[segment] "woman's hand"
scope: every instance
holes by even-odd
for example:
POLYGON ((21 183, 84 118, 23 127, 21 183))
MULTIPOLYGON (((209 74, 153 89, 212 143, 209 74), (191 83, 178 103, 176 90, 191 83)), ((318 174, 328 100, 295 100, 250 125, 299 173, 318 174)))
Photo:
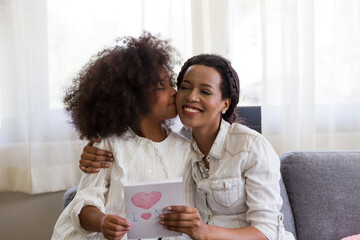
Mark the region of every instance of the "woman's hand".
POLYGON ((114 240, 118 240, 122 238, 130 229, 130 223, 125 219, 115 215, 108 214, 104 216, 101 226, 101 231, 106 239, 114 240))
POLYGON ((83 149, 83 153, 81 154, 81 158, 79 161, 79 167, 83 172, 88 173, 97 173, 100 169, 101 168, 107 168, 110 166, 108 162, 113 162, 114 160, 112 153, 110 152, 93 147, 94 142, 101 142, 101 139, 95 138, 93 138, 83 149))
POLYGON ((191 237, 191 239, 197 240, 214 239, 219 240, 217 239, 231 240, 235 239, 252 240, 267 240, 266 236, 259 230, 256 227, 250 226, 240 228, 236 228, 232 229, 208 225, 203 222, 197 209, 193 207, 185 206, 171 206, 164 209, 173 212, 160 215, 160 224, 163 224, 166 229, 179 232, 184 233, 191 237))
POLYGON ((160 215, 160 224, 164 225, 166 229, 187 234, 193 239, 205 239, 210 229, 208 225, 203 222, 201 218, 197 208, 192 207, 188 206, 171 206, 164 208, 167 210, 173 212, 160 215))

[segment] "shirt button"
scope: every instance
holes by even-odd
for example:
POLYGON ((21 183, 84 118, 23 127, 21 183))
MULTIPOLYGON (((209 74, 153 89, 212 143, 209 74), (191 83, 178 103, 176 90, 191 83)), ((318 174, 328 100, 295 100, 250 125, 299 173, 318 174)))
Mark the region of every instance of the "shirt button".
POLYGON ((202 190, 199 188, 197 188, 197 191, 200 192, 202 190))

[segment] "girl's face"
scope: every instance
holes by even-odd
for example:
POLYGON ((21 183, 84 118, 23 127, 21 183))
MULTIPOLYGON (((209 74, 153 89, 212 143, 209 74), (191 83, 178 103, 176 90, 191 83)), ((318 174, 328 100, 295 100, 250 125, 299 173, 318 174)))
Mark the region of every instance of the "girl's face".
POLYGON ((177 116, 175 101, 175 97, 176 93, 175 89, 171 85, 170 77, 168 73, 165 69, 161 69, 160 76, 163 81, 163 85, 159 84, 155 87, 155 91, 151 90, 149 92, 149 96, 151 111, 147 117, 151 117, 153 119, 157 121, 161 121, 173 118, 177 116))
POLYGON ((222 80, 220 75, 214 68, 202 65, 191 65, 184 74, 183 80, 178 90, 176 97, 176 105, 179 116, 183 124, 188 127, 195 129, 197 128, 208 127, 217 129, 219 127, 221 118, 221 112, 228 109, 231 100, 228 98, 223 100, 220 85, 222 80))

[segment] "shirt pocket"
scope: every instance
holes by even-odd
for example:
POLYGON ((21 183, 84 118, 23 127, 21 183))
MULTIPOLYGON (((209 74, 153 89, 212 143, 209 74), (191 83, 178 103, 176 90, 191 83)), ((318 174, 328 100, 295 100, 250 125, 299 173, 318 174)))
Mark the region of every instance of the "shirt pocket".
POLYGON ((240 180, 241 179, 235 178, 231 178, 227 179, 223 179, 215 180, 210 183, 210 186, 213 198, 216 203, 224 207, 229 208, 230 208, 236 203, 240 200, 239 193, 240 195, 240 191, 239 189, 241 185, 240 180))

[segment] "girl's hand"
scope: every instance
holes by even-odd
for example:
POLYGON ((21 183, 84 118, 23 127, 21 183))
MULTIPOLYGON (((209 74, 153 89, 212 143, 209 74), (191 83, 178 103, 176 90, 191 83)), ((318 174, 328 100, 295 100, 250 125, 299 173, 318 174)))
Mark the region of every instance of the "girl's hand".
POLYGON ((100 169, 101 168, 108 168, 110 165, 106 162, 112 162, 115 160, 114 159, 111 152, 110 152, 93 147, 94 142, 101 142, 101 139, 95 138, 94 138, 84 147, 83 152, 81 155, 81 159, 79 161, 79 167, 83 172, 88 173, 97 173, 100 169))
POLYGON ((114 240, 118 240, 122 238, 130 229, 130 223, 125 219, 115 215, 108 214, 106 215, 105 215, 102 221, 101 227, 101 231, 106 239, 114 240))
POLYGON ((160 215, 160 224, 163 224, 166 229, 187 234, 193 239, 205 239, 210 229, 208 225, 203 222, 201 218, 197 208, 192 207, 188 206, 171 206, 164 208, 167 210, 173 212, 160 215))

